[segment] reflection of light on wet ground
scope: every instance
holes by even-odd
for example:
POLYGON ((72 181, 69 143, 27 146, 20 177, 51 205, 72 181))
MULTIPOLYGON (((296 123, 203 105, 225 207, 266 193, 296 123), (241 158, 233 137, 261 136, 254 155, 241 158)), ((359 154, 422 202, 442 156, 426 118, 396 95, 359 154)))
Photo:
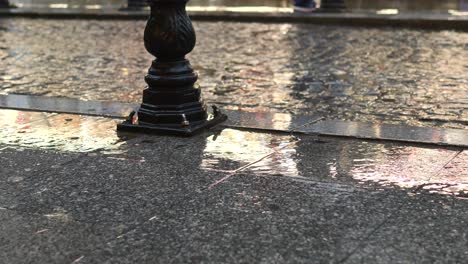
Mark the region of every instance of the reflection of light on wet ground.
POLYGON ((395 15, 399 13, 398 9, 384 9, 376 11, 376 14, 385 15, 395 15))
POLYGON ((389 147, 381 144, 361 143, 358 148, 346 149, 340 154, 335 162, 330 164, 330 175, 333 177, 336 173, 336 166, 342 172, 348 174, 357 180, 363 183, 377 183, 384 186, 398 186, 403 188, 422 189, 435 193, 461 195, 468 190, 468 161, 466 152, 443 149, 436 149, 402 146, 393 146, 389 147))
POLYGON ((116 149, 120 144, 115 129, 117 121, 111 119, 62 114, 54 114, 35 112, 26 112, 11 110, 0 110, 0 144, 12 145, 22 147, 38 148, 77 152, 87 152, 101 149, 106 150, 116 149))
POLYGON ((47 7, 54 9, 65 9, 69 7, 68 4, 63 4, 57 3, 59 4, 49 4, 49 6, 47 7))
POLYGON ((292 121, 292 116, 289 114, 280 113, 262 112, 256 112, 244 111, 241 107, 241 109, 234 107, 224 107, 224 109, 235 110, 238 111, 227 111, 227 115, 231 117, 227 123, 237 125, 238 127, 259 128, 270 130, 291 131, 291 129, 300 125, 292 121))
POLYGON ((50 4, 48 7, 52 9, 69 9, 67 8, 76 9, 84 9, 95 10, 99 10, 103 8, 103 6, 101 5, 95 4, 97 5, 83 5, 85 6, 78 5, 60 4, 50 4))
POLYGON ((465 197, 468 191, 468 151, 463 152, 456 150, 428 148, 390 144, 372 143, 367 142, 339 143, 341 147, 338 152, 332 143, 330 148, 317 147, 318 153, 308 153, 315 148, 303 150, 302 143, 292 136, 284 136, 225 129, 219 135, 208 138, 202 161, 201 168, 207 170, 226 171, 228 176, 213 184, 215 186, 228 179, 234 174, 241 171, 253 176, 285 176, 300 181, 324 181, 323 172, 328 171, 328 180, 349 181, 365 185, 377 184, 383 187, 393 188, 395 186, 406 189, 453 195, 465 197))
POLYGON ((218 135, 209 137, 204 152, 204 158, 201 165, 202 169, 211 170, 234 170, 253 162, 262 159, 261 161, 251 166, 248 170, 258 175, 273 175, 294 176, 298 175, 296 164, 293 158, 295 151, 294 146, 288 146, 296 140, 291 136, 284 136, 262 133, 255 133, 230 129, 225 129, 218 135), (264 159, 261 158, 269 155, 278 150, 280 154, 270 156, 264 159), (232 166, 228 168, 222 167, 228 165, 232 166))
POLYGON ((443 170, 439 173, 431 177, 428 185, 421 187, 432 192, 447 194, 459 194, 464 193, 466 198, 468 194, 468 151, 463 151, 454 158, 449 164, 445 165, 443 170))
POLYGON ((217 12, 225 12, 248 13, 291 13, 293 12, 292 8, 269 7, 267 6, 242 6, 238 7, 220 6, 187 6, 187 11, 210 12, 216 11, 217 12))
POLYGON ((88 9, 100 9, 104 6, 100 5, 85 5, 85 8, 88 9))
POLYGON ((448 10, 449 13, 454 16, 468 16, 468 11, 464 11, 452 10, 448 10))

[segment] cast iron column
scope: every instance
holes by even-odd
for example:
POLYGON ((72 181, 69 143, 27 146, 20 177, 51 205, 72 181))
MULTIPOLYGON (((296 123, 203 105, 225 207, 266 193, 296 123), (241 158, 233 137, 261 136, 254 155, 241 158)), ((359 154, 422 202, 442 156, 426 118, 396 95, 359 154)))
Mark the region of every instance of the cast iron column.
POLYGON ((345 1, 343 0, 322 0, 321 2, 320 9, 321 11, 328 12, 341 12, 345 10, 346 8, 345 1))
POLYGON ((206 105, 202 101, 199 87, 195 83, 198 77, 185 57, 195 47, 196 37, 192 24, 184 8, 188 0, 149 0, 151 13, 144 32, 144 41, 146 50, 156 57, 151 66, 144 80, 149 85, 143 92, 143 101, 139 109, 135 112, 123 123, 118 125, 118 130, 123 130, 133 132, 158 133, 181 135, 191 135, 205 128, 213 126, 227 119, 214 105, 212 113, 208 113, 206 105))
POLYGON ((10 5, 8 0, 0 0, 0 8, 9 8, 14 7, 10 5))

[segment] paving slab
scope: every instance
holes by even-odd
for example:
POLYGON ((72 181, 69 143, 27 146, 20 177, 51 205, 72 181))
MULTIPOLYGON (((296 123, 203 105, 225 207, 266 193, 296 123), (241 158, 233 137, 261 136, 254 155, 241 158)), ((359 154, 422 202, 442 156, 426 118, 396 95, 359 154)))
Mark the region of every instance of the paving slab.
POLYGON ((440 192, 453 193, 459 193, 465 197, 468 197, 468 192, 466 191, 468 187, 468 151, 464 150, 466 151, 461 151, 446 164, 443 169, 436 174, 432 175, 428 184, 421 189, 435 190, 440 193, 440 192))
MULTIPOLYGON (((71 98, 28 95, 9 94, 7 95, 0 95, 0 108, 17 110, 71 114, 115 118, 126 118, 131 112, 139 107, 139 104, 133 103, 114 102, 106 101, 84 101, 71 98)), ((287 113, 259 112, 239 111, 227 109, 222 111, 230 118, 223 125, 229 127, 289 132, 294 131, 299 131, 304 127, 323 119, 319 116, 301 115, 292 115, 287 113)))
POLYGON ((464 147, 468 147, 468 130, 460 129, 450 129, 430 128, 410 126, 395 125, 382 123, 366 123, 335 120, 327 120, 325 121, 321 121, 302 129, 304 132, 314 134, 334 136, 351 137, 362 139, 372 139, 398 141, 412 143, 424 143, 440 145, 448 145, 464 147))
POLYGON ((427 195, 417 195, 403 203, 393 215, 387 219, 383 225, 362 242, 359 248, 347 257, 346 263, 425 263, 463 263, 467 257, 466 246, 466 231, 468 227, 466 202, 460 203, 454 201, 452 197, 442 197, 427 195))
MULTIPOLYGON (((75 161, 80 158, 82 154, 78 153, 73 153, 61 152, 50 150, 35 150, 28 148, 24 148, 19 146, 15 146, 0 144, 0 165, 0 191, 4 195, 0 195, 0 207, 11 209, 16 207, 17 203, 14 197, 21 195, 19 192, 24 182, 31 178, 36 177, 39 173, 43 173, 55 167, 66 166, 66 165, 75 161)), ((40 196, 40 192, 33 194, 33 196, 40 196)))
POLYGON ((126 136, 119 137, 115 130, 118 120, 99 117, 92 117, 75 115, 11 110, 0 110, 0 143, 16 147, 38 147, 47 148, 65 151, 86 152, 105 149, 110 151, 118 146, 126 136))
MULTIPOLYGON (((114 230, 109 225, 96 223, 90 224, 76 222, 60 213, 56 212, 51 214, 44 215, 30 214, 13 210, 0 210, 0 219, 2 223, 0 226, 0 256, 3 263, 80 263, 90 263, 88 259, 83 259, 83 254, 87 255, 92 252, 96 252, 99 243, 105 243, 106 234, 114 230)), ((107 255, 102 250, 102 255, 107 255)))
POLYGON ((348 140, 343 141, 329 138, 319 140, 307 137, 301 137, 296 141, 284 146, 281 150, 272 155, 249 167, 247 170, 257 175, 289 177, 294 180, 307 182, 311 181, 327 183, 331 181, 356 184, 366 186, 378 186, 390 188, 395 187, 406 189, 410 192, 424 191, 424 192, 445 194, 465 197, 467 177, 465 170, 468 164, 465 151, 455 148, 446 148, 424 147, 420 145, 404 145, 388 142, 367 142, 348 140), (317 156, 313 153, 322 153, 317 156))
POLYGON ((117 102, 105 101, 89 101, 79 100, 63 97, 52 97, 28 95, 8 94, 10 95, 0 95, 0 108, 19 110, 25 110, 41 112, 63 113, 72 114, 83 114, 91 116, 96 116, 116 118, 122 118, 128 116, 133 109, 139 105, 135 104, 126 104, 117 102))
MULTIPOLYGON (((126 141, 111 152, 104 150, 87 151, 58 148, 50 150, 45 145, 24 147, 19 155, 11 145, 0 145, 1 156, 17 169, 8 170, 9 177, 22 177, 22 181, 3 181, 0 202, 1 257, 11 263, 19 263, 25 260, 47 263, 75 262, 92 263, 204 262, 208 263, 279 262, 331 262, 379 260, 383 263, 402 262, 415 259, 461 261, 465 255, 467 201, 459 193, 428 190, 398 182, 429 183, 445 169, 457 171, 467 164, 459 149, 407 146, 395 143, 381 143, 263 133, 219 128, 188 138, 153 136, 138 136, 126 141), (33 161, 39 156, 50 167, 26 172, 30 164, 19 162, 24 156, 33 161), (405 246, 403 253, 389 258, 386 253, 405 246)), ((466 177, 451 179, 457 183, 465 181, 466 177)))
MULTIPOLYGON (((225 109, 221 110, 228 116, 228 120, 224 122, 219 126, 237 129, 243 129, 254 131, 296 133, 378 140, 395 141, 414 143, 419 143, 446 146, 468 147, 468 130, 431 127, 422 127, 403 125, 396 125, 377 122, 373 123, 355 122, 336 120, 327 120, 323 117, 310 115, 295 115, 287 113, 265 112, 255 112, 238 110, 225 109)), ((14 95, 0 95, 0 108, 9 109, 18 109, 18 111, 0 111, 3 117, 4 128, 16 123, 30 123, 37 119, 49 119, 57 113, 67 113, 76 115, 97 116, 112 118, 126 118, 131 111, 138 108, 138 104, 116 102, 84 101, 76 99, 12 94, 14 95), (54 114, 34 113, 28 111, 46 111, 54 114), (17 121, 12 120, 16 116, 17 121)), ((117 122, 104 119, 92 119, 84 117, 77 117, 74 122, 81 122, 85 127, 100 126, 95 131, 111 130, 117 122), (84 124, 89 120, 97 120, 93 126, 84 124)), ((62 127, 64 119, 69 126, 73 124, 74 117, 70 115, 62 115, 54 119, 61 120, 58 124, 62 127)), ((78 134, 79 132, 67 129, 67 133, 63 133, 62 138, 67 134, 78 134)), ((48 126, 56 128, 55 121, 47 121, 48 126)), ((40 121, 34 127, 40 127, 40 121)), ((105 136, 100 135, 101 142, 105 136)), ((108 133, 115 136, 115 133, 108 133)))

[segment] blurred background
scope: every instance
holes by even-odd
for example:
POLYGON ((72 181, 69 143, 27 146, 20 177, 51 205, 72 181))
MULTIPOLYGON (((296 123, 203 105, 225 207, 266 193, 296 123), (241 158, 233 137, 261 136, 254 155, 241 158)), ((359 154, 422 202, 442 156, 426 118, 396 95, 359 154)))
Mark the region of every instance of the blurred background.
MULTIPOLYGON (((468 10, 468 0, 345 0, 348 9, 352 11, 372 12, 382 10, 389 10, 389 14, 408 12, 429 12, 444 13, 456 11, 464 11, 468 10)), ((10 0, 11 3, 19 7, 30 7, 73 8, 102 9, 114 9, 126 6, 128 0, 10 0)), ((225 7, 254 6, 283 7, 292 7, 292 0, 191 0, 189 3, 190 6, 221 6, 225 7)), ((320 0, 316 1, 320 4, 320 0)))

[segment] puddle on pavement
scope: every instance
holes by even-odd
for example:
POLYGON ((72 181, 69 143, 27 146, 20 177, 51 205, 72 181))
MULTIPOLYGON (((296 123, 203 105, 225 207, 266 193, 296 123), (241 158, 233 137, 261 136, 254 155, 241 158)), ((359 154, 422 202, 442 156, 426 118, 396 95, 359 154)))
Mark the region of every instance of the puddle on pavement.
POLYGON ((18 147, 49 149, 73 152, 89 152, 97 150, 107 151, 110 153, 119 152, 118 149, 123 143, 116 134, 116 124, 120 121, 111 119, 64 114, 55 114, 40 112, 30 112, 11 110, 0 110, 0 144, 10 145, 18 147))
POLYGON ((468 151, 463 151, 458 155, 448 164, 444 168, 440 173, 431 177, 430 182, 426 185, 421 188, 428 190, 432 192, 449 194, 453 193, 464 194, 464 197, 468 197, 468 151))
POLYGON ((405 146, 390 144, 379 144, 366 142, 362 142, 355 145, 347 145, 338 153, 333 161, 329 163, 331 176, 336 177, 337 173, 342 172, 347 174, 362 183, 377 183, 383 186, 397 186, 404 188, 415 190, 423 190, 434 193, 464 196, 468 193, 468 159, 466 159, 466 152, 455 150, 425 148, 410 146, 405 146))
MULTIPOLYGON (((293 136, 250 132, 224 128, 220 133, 208 137, 203 154, 201 169, 208 171, 218 170, 231 171, 250 165, 244 172, 257 176, 280 176, 302 181, 312 180, 323 181, 326 174, 325 180, 351 180, 361 184, 379 184, 382 188, 396 186, 407 189, 464 197, 468 195, 468 151, 410 146, 353 141, 343 141, 331 142, 335 147, 316 148, 320 153, 314 153, 314 148, 304 147, 310 138, 302 138, 302 142, 293 136)), ((118 120, 63 114, 0 110, 0 144, 18 147, 50 149, 74 152, 88 152, 102 149, 110 153, 119 152, 119 147, 124 144, 117 135, 115 128, 118 120)), ((312 147, 320 143, 312 143, 312 147)))
POLYGON ((296 138, 292 136, 278 135, 263 133, 258 133, 228 129, 224 129, 219 135, 215 135, 208 138, 204 152, 201 168, 207 170, 235 170, 257 160, 267 156, 274 152, 278 152, 282 155, 273 155, 264 159, 259 163, 249 169, 257 174, 297 176, 298 172, 293 158, 295 151, 291 146, 295 145, 296 138))
POLYGON ((254 176, 277 176, 290 177, 295 180, 304 181, 334 181, 347 181, 351 180, 362 185, 379 185, 383 188, 392 188, 396 186, 413 191, 421 191, 462 197, 466 197, 468 193, 468 151, 444 149, 426 148, 387 143, 388 144, 353 141, 331 142, 336 147, 326 148, 316 148, 321 153, 313 153, 314 149, 309 147, 304 147, 308 139, 303 139, 304 142, 298 141, 295 137, 242 131, 230 129, 225 129, 219 135, 208 137, 201 168, 207 170, 222 170, 233 171, 249 164, 251 165, 245 172, 254 176), (251 164, 256 161, 260 162, 251 164))

